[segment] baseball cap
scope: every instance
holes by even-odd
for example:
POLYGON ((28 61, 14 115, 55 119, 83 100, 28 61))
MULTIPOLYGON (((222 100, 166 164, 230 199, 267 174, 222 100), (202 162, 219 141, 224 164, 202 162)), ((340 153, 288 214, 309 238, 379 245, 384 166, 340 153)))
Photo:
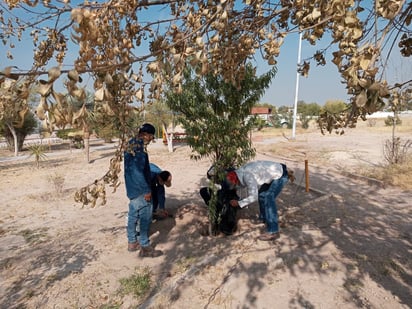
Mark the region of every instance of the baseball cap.
POLYGON ((144 124, 140 126, 139 131, 139 133, 144 133, 142 132, 148 133, 154 135, 155 135, 155 127, 152 125, 148 123, 144 123, 144 124))

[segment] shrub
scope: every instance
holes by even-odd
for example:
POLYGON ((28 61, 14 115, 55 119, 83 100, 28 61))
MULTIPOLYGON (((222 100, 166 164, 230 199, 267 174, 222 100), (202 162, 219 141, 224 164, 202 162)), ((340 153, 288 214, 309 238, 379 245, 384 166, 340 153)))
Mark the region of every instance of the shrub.
POLYGON ((56 173, 52 175, 47 176, 50 183, 52 183, 58 196, 60 196, 61 195, 63 191, 63 187, 65 179, 64 176, 56 173))
POLYGON ((376 119, 368 119, 367 124, 368 127, 375 127, 377 122, 376 119))
POLYGON ((69 133, 74 133, 79 131, 78 129, 74 129, 70 128, 72 129, 61 129, 56 132, 56 136, 61 139, 66 140, 70 139, 69 133))
POLYGON ((390 164, 401 164, 405 162, 408 156, 408 152, 412 147, 412 140, 408 140, 404 143, 403 144, 400 138, 401 137, 396 137, 396 138, 388 140, 385 142, 383 151, 385 160, 390 164))
POLYGON ((57 131, 56 136, 64 140, 70 140, 73 144, 75 148, 79 149, 84 148, 83 134, 84 133, 78 130, 80 129, 62 129, 57 131))
POLYGON ((392 116, 388 116, 385 120, 385 125, 387 126, 391 126, 395 123, 397 125, 401 125, 402 123, 402 122, 398 115, 397 114, 395 118, 392 116), (393 120, 396 119, 395 121, 393 120))
POLYGON ((35 157, 36 167, 39 168, 40 166, 40 162, 41 160, 45 160, 47 156, 45 153, 46 152, 46 148, 44 145, 40 144, 30 145, 29 147, 30 157, 33 156, 35 157))

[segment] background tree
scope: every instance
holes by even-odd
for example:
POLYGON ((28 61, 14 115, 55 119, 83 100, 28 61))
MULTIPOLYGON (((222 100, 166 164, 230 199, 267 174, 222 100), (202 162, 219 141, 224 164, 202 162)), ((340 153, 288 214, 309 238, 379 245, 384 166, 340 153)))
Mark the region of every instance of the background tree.
POLYGON ((322 108, 322 111, 326 111, 326 112, 334 114, 338 114, 343 112, 347 110, 349 108, 347 104, 343 101, 339 100, 329 100, 331 101, 327 101, 322 108))
MULTIPOLYGON (((263 95, 265 90, 269 85, 276 72, 275 68, 262 76, 256 77, 254 68, 248 63, 245 72, 245 77, 238 87, 226 82, 223 77, 210 74, 201 79, 194 77, 192 71, 185 72, 181 94, 169 92, 167 96, 166 101, 170 108, 181 115, 179 119, 186 131, 188 144, 193 151, 192 159, 209 158, 214 166, 218 176, 214 181, 218 182, 222 181, 223 171, 230 167, 236 167, 251 159, 255 154, 249 135, 255 124, 254 118, 249 118, 252 107, 256 104, 263 95)), ((212 200, 209 204, 209 218, 211 223, 215 221, 215 205, 212 200)), ((211 189, 216 190, 212 183, 211 189)), ((211 226, 211 233, 215 232, 211 226)))
POLYGON ((403 110, 408 111, 412 111, 412 83, 411 83, 407 85, 406 84, 404 88, 400 90, 402 94, 401 97, 404 103, 403 106, 403 110))
POLYGON ((293 107, 287 106, 281 105, 283 106, 278 107, 277 109, 277 113, 280 114, 287 114, 291 112, 292 108, 293 107))
POLYGON ((255 107, 264 107, 269 108, 273 111, 271 112, 276 111, 276 106, 273 105, 269 103, 265 102, 261 102, 256 104, 255 103, 255 107))
POLYGON ((167 142, 168 149, 169 153, 174 151, 173 141, 174 139, 174 130, 176 125, 176 117, 175 112, 170 110, 166 102, 162 99, 154 102, 146 107, 144 114, 145 121, 151 122, 156 128, 156 132, 158 137, 165 137, 167 142), (169 132, 169 127, 171 124, 171 132, 169 132))
POLYGON ((175 116, 173 111, 171 111, 167 104, 164 100, 159 100, 146 107, 144 115, 145 116, 145 120, 153 124, 156 128, 157 136, 158 138, 162 137, 162 130, 166 129, 171 125, 173 126, 175 116))
POLYGON ((302 128, 306 129, 309 128, 309 122, 315 117, 319 116, 321 108, 317 103, 310 103, 308 104, 303 101, 298 101, 297 104, 297 112, 299 119, 300 120, 302 124, 302 128))
POLYGON ((35 132, 38 127, 38 123, 36 118, 33 112, 29 111, 24 115, 23 125, 19 126, 15 126, 15 124, 7 124, 5 120, 0 121, 0 135, 4 136, 6 140, 8 147, 11 151, 14 151, 15 155, 23 149, 23 145, 25 140, 27 136, 35 132))
MULTIPOLYGON (((331 131, 330 125, 342 122, 346 116, 346 112, 351 108, 345 102, 338 100, 333 100, 331 101, 327 101, 322 108, 318 119, 318 123, 322 133, 329 132, 331 131), (325 123, 327 120, 328 124, 325 123)), ((344 131, 342 127, 337 124, 334 129, 336 133, 344 134, 344 131)), ((351 128, 355 128, 357 120, 353 119, 351 124, 348 126, 351 128)), ((366 115, 361 116, 366 120, 366 115)))
MULTIPOLYGON (((40 101, 36 109, 36 114, 42 122, 42 129, 50 133, 57 129, 76 129, 83 132, 78 134, 75 130, 66 131, 70 137, 83 144, 85 149, 87 162, 89 162, 89 141, 91 130, 91 120, 90 113, 94 106, 94 94, 82 88, 75 87, 65 94, 60 92, 54 91, 53 84, 43 81, 37 86, 36 90, 40 97, 40 101)), ((54 68, 49 71, 49 79, 54 79, 60 77, 60 69, 54 68)), ((64 82, 68 84, 69 80, 64 82)))
POLYGON ((30 111, 30 100, 34 97, 30 94, 32 93, 31 79, 22 79, 18 81, 12 78, 0 82, 0 134, 4 136, 9 146, 10 150, 14 150, 14 155, 17 156, 23 145, 25 137, 29 134, 34 132, 37 126, 37 123, 30 111))

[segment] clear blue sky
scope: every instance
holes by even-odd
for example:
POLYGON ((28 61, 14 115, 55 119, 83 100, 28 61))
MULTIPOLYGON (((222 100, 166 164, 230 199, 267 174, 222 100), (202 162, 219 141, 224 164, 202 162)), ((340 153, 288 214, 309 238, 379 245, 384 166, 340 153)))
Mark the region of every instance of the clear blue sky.
MULTIPOLYGON (((350 98, 347 94, 346 85, 341 83, 341 78, 337 68, 331 61, 332 57, 329 53, 326 58, 327 64, 324 66, 317 66, 315 62, 311 62, 311 66, 308 77, 299 77, 298 99, 310 103, 316 103, 323 106, 328 100, 342 100, 348 103, 350 98)), ((296 90, 298 51, 299 35, 296 33, 288 36, 285 40, 280 53, 277 66, 278 72, 271 85, 262 99, 262 103, 269 103, 276 106, 293 106, 295 99, 295 88, 296 90)), ((390 84, 400 81, 404 81, 412 79, 412 57, 407 58, 403 57, 399 54, 399 49, 395 46, 383 76, 390 84)), ((325 46, 313 46, 303 40, 301 52, 301 63, 306 58, 312 57, 315 51, 325 46)), ((258 68, 260 74, 264 73, 267 69, 265 65, 259 62, 258 68)), ((331 51, 335 51, 334 46, 331 51)))
MULTIPOLYGON (((295 98, 297 75, 299 33, 287 36, 281 48, 280 54, 277 60, 277 73, 270 87, 262 99, 262 103, 269 103, 276 106, 293 106, 295 98)), ((341 79, 336 66, 329 62, 324 66, 317 66, 312 62, 308 77, 299 76, 298 100, 302 100, 308 103, 315 103, 322 105, 329 100, 340 100, 347 101, 348 97, 346 93, 345 85, 341 83, 341 79)), ((312 55, 319 47, 315 48, 303 40, 301 52, 301 62, 312 55)), ((261 63, 258 66, 259 72, 263 73, 266 69, 265 64, 261 63)), ((332 59, 328 56, 327 60, 332 59)))
MULTIPOLYGON (((322 105, 329 100, 341 100, 348 102, 349 98, 346 92, 345 85, 341 83, 341 79, 336 66, 331 63, 331 55, 326 58, 327 62, 326 66, 318 66, 312 61, 309 77, 299 77, 299 81, 298 100, 302 100, 308 103, 315 103, 322 105)), ((276 106, 293 106, 295 99, 295 92, 297 75, 298 45, 299 35, 296 33, 286 37, 279 56, 277 66, 278 72, 271 85, 261 100, 262 103, 269 103, 276 106)), ((6 49, 4 45, 0 43, 0 69, 10 65, 16 65, 22 69, 29 69, 32 63, 32 44, 30 36, 21 42, 16 42, 16 48, 12 51, 16 59, 11 62, 6 59, 6 49)), ((384 77, 391 83, 400 79, 406 80, 411 78, 412 66, 412 57, 408 58, 404 58, 400 56, 397 48, 395 47, 391 60, 389 63, 387 73, 384 77)), ((302 45, 301 59, 303 60, 313 55, 316 50, 323 48, 322 42, 317 46, 313 46, 303 40, 302 45)), ((150 20, 152 16, 157 19, 168 16, 168 9, 157 7, 151 7, 143 17, 150 20)), ((262 60, 257 61, 258 70, 258 74, 262 74, 270 69, 262 60)), ((331 51, 335 50, 333 46, 331 51)), ((261 53, 257 52, 257 56, 261 53)))

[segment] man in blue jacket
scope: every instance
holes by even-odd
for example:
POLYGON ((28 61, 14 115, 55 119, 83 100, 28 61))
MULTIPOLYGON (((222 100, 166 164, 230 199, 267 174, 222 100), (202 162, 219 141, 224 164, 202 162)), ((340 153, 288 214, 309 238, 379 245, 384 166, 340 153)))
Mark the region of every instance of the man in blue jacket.
POLYGON ((155 129, 151 124, 145 123, 139 128, 138 135, 130 140, 127 148, 124 154, 124 172, 127 197, 129 198, 129 207, 127 228, 128 248, 129 251, 136 251, 140 247, 139 255, 142 257, 154 257, 159 256, 163 253, 150 246, 149 233, 152 217, 151 175, 148 155, 146 149, 147 145, 154 139, 155 129), (140 236, 136 231, 136 224, 139 224, 140 230, 140 236))

